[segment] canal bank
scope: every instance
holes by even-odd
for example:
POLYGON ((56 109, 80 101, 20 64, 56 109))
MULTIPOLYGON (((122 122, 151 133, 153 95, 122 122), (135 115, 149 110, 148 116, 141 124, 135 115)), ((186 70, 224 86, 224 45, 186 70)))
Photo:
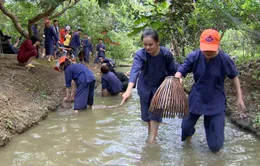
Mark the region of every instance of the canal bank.
MULTIPOLYGON (((27 71, 24 66, 19 65, 16 59, 16 55, 5 54, 7 55, 1 55, 0 60, 0 111, 0 146, 4 145, 15 135, 20 134, 27 130, 41 121, 47 117, 49 112, 54 111, 62 105, 65 94, 64 77, 63 73, 55 71, 53 68, 56 62, 49 63, 46 59, 38 59, 33 62, 36 67, 31 70, 27 71)), ((95 75, 97 81, 96 88, 100 82, 100 78, 99 71, 92 66, 90 66, 95 75)))

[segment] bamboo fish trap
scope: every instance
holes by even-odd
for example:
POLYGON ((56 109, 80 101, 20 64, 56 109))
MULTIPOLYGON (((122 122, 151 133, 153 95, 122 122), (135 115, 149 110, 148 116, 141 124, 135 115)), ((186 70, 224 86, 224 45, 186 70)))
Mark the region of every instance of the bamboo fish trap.
POLYGON ((160 116, 164 118, 176 118, 174 117, 182 118, 188 115, 189 112, 188 107, 188 102, 187 97, 181 84, 179 78, 171 76, 167 76, 163 82, 157 90, 152 99, 149 110, 152 114, 160 116))

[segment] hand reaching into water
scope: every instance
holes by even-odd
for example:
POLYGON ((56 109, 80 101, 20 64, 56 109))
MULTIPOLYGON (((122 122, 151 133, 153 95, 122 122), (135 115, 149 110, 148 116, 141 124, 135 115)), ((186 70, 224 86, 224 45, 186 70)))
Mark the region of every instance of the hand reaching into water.
POLYGON ((122 99, 123 97, 121 104, 122 105, 128 100, 131 95, 131 92, 126 91, 126 92, 122 94, 122 99))

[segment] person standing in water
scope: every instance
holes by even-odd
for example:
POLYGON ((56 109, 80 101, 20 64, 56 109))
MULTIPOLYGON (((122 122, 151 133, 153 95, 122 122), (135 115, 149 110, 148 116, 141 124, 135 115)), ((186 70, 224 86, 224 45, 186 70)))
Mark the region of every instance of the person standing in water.
POLYGON ((81 64, 75 64, 71 63, 69 59, 64 56, 59 59, 59 65, 56 66, 59 70, 64 71, 65 75, 66 85, 66 95, 65 100, 69 100, 70 90, 72 80, 75 81, 77 89, 76 90, 75 99, 73 94, 71 97, 70 101, 74 101, 74 112, 76 113, 80 110, 88 109, 87 108, 88 105, 91 109, 94 101, 95 76, 94 78, 94 76, 90 69, 88 69, 85 65, 81 64))
POLYGON ((154 116, 148 112, 151 102, 151 100, 156 91, 167 76, 173 76, 176 72, 174 59, 172 53, 167 48, 160 46, 159 37, 158 32, 150 28, 146 28, 141 37, 141 41, 143 42, 144 48, 138 50, 134 58, 130 75, 128 86, 126 92, 122 96, 122 100, 121 104, 123 104, 131 95, 132 88, 134 87, 137 80, 139 76, 137 87, 138 93, 140 97, 141 111, 141 119, 148 124, 148 133, 149 137, 147 143, 154 144, 156 139, 159 125, 162 121, 162 117, 154 116))
POLYGON ((211 151, 216 153, 222 148, 224 140, 224 127, 225 121, 226 99, 224 89, 224 83, 226 76, 232 80, 236 93, 238 107, 242 110, 245 110, 245 106, 243 101, 239 78, 238 77, 238 71, 234 63, 227 54, 219 49, 220 37, 219 33, 216 30, 208 29, 203 31, 200 37, 200 49, 194 51, 190 53, 183 64, 179 67, 178 71, 175 75, 175 77, 179 77, 181 82, 182 77, 184 77, 190 72, 192 72, 194 77, 195 83, 192 88, 189 95, 189 108, 190 112, 187 118, 184 118, 182 124, 182 134, 181 141, 190 141, 191 137, 195 132, 194 126, 201 115, 204 115, 204 125, 206 134, 206 138, 208 146, 211 151))

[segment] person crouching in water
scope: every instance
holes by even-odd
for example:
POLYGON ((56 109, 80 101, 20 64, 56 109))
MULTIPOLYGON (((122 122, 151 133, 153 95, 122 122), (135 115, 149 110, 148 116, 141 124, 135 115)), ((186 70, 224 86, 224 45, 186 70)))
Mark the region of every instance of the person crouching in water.
POLYGON ((70 89, 72 80, 75 81, 77 87, 75 96, 74 101, 74 111, 76 114, 80 110, 88 109, 87 108, 88 105, 91 109, 94 101, 94 96, 95 78, 92 72, 87 67, 82 64, 73 64, 68 58, 64 56, 65 57, 60 58, 59 63, 59 69, 65 73, 66 89, 66 95, 65 100, 68 100, 69 98, 70 89))
POLYGON ((110 71, 114 73, 121 82, 123 86, 123 87, 122 91, 126 91, 129 81, 129 78, 122 72, 118 72, 116 71, 112 68, 110 68, 110 71))
POLYGON ((21 63, 26 63, 25 67, 30 68, 35 66, 31 64, 31 61, 36 58, 37 54, 37 48, 40 44, 40 39, 36 36, 34 35, 30 37, 30 39, 25 40, 22 44, 19 50, 17 57, 18 62, 21 63))
POLYGON ((102 87, 101 95, 105 97, 105 96, 109 96, 114 95, 112 96, 119 94, 122 90, 123 86, 121 82, 113 72, 110 72, 109 67, 105 65, 102 65, 101 69, 102 77, 101 79, 102 87))

